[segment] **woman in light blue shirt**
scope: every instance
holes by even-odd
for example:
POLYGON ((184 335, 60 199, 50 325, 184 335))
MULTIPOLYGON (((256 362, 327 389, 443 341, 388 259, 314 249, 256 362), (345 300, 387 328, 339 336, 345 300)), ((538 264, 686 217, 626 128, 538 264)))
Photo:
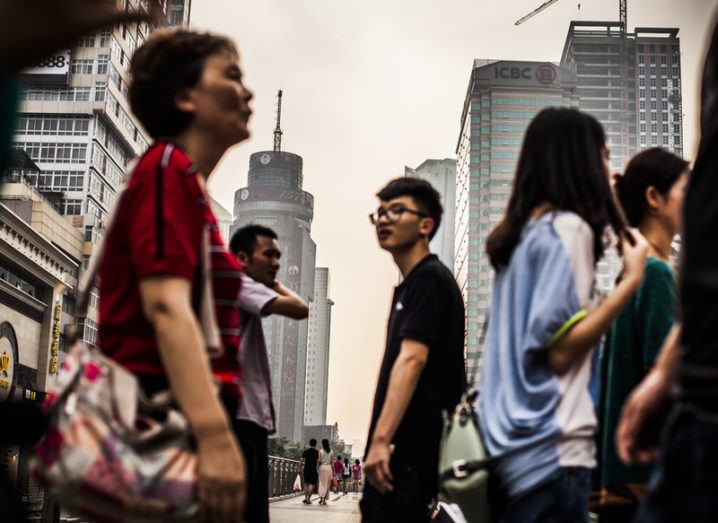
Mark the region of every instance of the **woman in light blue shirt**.
POLYGON ((640 284, 646 257, 647 243, 637 231, 627 230, 619 209, 615 206, 609 182, 608 154, 603 129, 593 117, 574 109, 550 108, 540 112, 527 129, 506 214, 487 240, 487 254, 495 270, 478 409, 486 446, 494 459, 492 508, 500 523, 586 522, 591 470, 595 465, 595 395, 596 365, 594 348, 615 317, 640 284), (624 268, 623 279, 611 295, 601 302, 595 288, 595 267, 605 248, 605 232, 609 226, 621 240, 624 268))

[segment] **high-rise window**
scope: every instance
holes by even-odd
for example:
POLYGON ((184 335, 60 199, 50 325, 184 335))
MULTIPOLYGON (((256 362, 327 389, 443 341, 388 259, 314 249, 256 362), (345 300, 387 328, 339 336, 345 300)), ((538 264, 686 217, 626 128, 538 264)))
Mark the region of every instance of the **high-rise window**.
POLYGON ((75 59, 71 61, 70 70, 70 74, 93 74, 93 60, 81 59, 75 59))
POLYGON ((91 48, 94 47, 95 43, 95 36, 93 35, 91 36, 85 37, 80 39, 77 44, 77 47, 91 48))
POLYGON ((104 81, 98 81, 95 85, 95 101, 103 101, 105 100, 106 90, 106 82, 104 81))
POLYGON ((104 54, 100 54, 98 57, 98 61, 97 74, 103 75, 108 73, 109 55, 104 54))

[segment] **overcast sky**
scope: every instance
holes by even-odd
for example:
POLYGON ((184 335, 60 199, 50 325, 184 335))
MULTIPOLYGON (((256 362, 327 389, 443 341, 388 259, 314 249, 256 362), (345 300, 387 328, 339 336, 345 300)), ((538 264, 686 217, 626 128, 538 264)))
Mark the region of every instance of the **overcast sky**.
MULTIPOLYGON (((387 180, 403 174, 405 165, 415 167, 428 158, 454 158, 461 112, 473 59, 482 58, 559 62, 570 20, 579 19, 578 0, 562 0, 521 26, 514 26, 514 21, 543 3, 537 0, 193 0, 192 27, 227 34, 238 42, 247 85, 255 92, 252 138, 229 152, 209 183, 213 196, 231 211, 234 191, 246 184, 249 154, 272 147, 276 90, 283 89, 283 149, 304 157, 304 189, 315 195, 315 216, 311 234, 317 244, 317 265, 331 268, 331 296, 335 303, 332 320, 328 423, 339 422, 340 435, 347 440, 365 439, 379 363, 383 350, 388 309, 397 274, 389 256, 379 250, 366 215, 377 205, 373 195, 387 180)), ((698 77, 718 0, 628 0, 628 27, 678 27, 681 41, 686 155, 692 160, 696 144, 698 77)), ((582 0, 580 20, 618 20, 618 0, 582 0)))

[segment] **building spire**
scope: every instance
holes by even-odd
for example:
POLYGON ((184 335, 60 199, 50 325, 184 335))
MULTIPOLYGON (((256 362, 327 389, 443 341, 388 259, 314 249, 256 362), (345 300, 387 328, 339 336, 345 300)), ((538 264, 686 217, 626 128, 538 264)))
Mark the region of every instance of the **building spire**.
POLYGON ((282 136, 281 123, 282 93, 282 90, 279 90, 277 96, 277 105, 276 126, 274 132, 274 142, 273 151, 277 152, 281 151, 281 140, 282 136))

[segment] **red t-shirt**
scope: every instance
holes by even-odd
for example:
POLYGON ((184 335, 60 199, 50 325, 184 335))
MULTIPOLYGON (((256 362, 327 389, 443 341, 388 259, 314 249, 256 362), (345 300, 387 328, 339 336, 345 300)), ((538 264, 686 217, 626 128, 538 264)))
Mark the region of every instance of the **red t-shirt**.
POLYGON ((238 358, 240 317, 237 305, 241 283, 241 267, 225 246, 206 196, 200 185, 197 172, 191 161, 181 149, 166 142, 155 143, 139 160, 116 211, 114 224, 108 234, 99 273, 99 321, 98 334, 101 350, 134 373, 163 377, 165 373, 159 354, 153 328, 144 316, 139 289, 140 279, 156 275, 175 276, 192 281, 192 302, 197 312, 201 291, 201 250, 204 227, 209 227, 211 264, 210 271, 215 304, 215 313, 224 349, 223 355, 212 360, 213 373, 223 384, 223 393, 238 394, 241 371, 238 358))

